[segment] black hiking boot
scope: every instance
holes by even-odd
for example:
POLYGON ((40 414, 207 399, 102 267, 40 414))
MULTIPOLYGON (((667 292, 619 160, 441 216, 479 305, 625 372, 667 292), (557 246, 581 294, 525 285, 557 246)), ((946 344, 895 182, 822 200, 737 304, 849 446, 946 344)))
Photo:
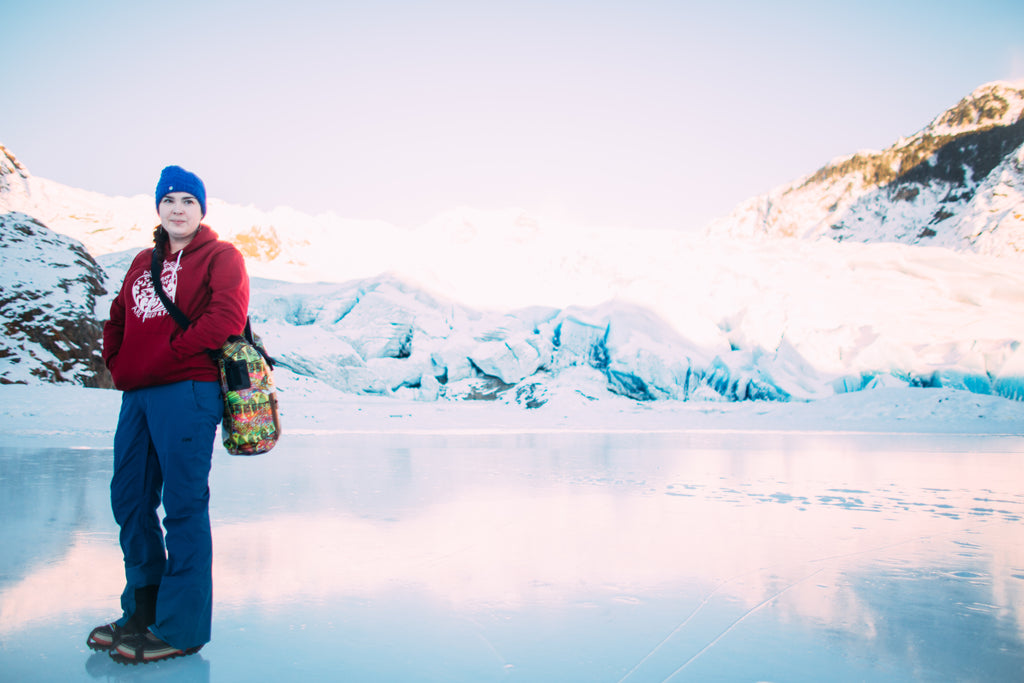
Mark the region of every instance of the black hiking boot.
POLYGON ((155 622, 156 603, 159 586, 153 585, 135 589, 136 611, 122 627, 115 622, 96 627, 90 632, 86 643, 89 648, 97 651, 112 650, 127 636, 145 633, 148 627, 155 622))

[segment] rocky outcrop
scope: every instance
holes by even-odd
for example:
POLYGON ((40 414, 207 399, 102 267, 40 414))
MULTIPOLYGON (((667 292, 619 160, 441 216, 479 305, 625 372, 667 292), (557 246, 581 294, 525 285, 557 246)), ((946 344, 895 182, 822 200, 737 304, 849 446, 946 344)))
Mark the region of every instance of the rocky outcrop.
POLYGON ((30 216, 14 212, 0 214, 0 322, 4 331, 0 346, 0 384, 41 382, 78 384, 93 387, 112 387, 111 381, 101 359, 102 325, 95 312, 99 299, 106 294, 106 274, 78 242, 53 232, 30 216))
POLYGON ((5 193, 24 192, 26 182, 29 177, 28 171, 6 147, 0 144, 0 195, 5 193))

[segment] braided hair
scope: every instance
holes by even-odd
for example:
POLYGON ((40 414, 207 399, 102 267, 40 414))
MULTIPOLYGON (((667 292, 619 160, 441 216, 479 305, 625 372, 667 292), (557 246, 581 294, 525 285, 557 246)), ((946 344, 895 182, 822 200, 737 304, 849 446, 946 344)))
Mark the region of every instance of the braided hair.
POLYGON ((152 254, 151 271, 159 274, 162 270, 162 266, 169 240, 169 235, 161 224, 155 228, 153 235, 154 246, 152 254))

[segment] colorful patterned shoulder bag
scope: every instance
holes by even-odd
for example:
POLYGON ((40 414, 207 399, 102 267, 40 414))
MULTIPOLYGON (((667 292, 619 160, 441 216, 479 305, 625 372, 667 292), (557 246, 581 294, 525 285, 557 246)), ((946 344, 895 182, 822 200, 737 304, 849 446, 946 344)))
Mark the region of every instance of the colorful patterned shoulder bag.
MULTIPOLYGON (((248 317, 243 335, 232 335, 220 349, 207 351, 219 368, 221 387, 225 405, 222 426, 222 442, 231 455, 257 455, 270 451, 278 441, 281 433, 276 393, 272 376, 273 360, 267 353, 260 337, 252 332, 248 317)), ((172 317, 183 329, 187 329, 191 323, 181 310, 169 299, 163 289, 159 273, 160 269, 159 254, 154 250, 151 275, 156 293, 172 317)))

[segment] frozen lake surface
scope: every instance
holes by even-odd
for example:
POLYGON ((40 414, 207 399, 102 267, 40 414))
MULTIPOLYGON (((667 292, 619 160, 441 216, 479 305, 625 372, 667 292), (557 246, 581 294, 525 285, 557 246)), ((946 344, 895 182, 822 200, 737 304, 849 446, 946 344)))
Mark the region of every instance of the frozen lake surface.
POLYGON ((84 647, 89 629, 116 616, 121 580, 120 556, 107 496, 112 452, 95 448, 0 448, 0 679, 14 681, 140 680, 145 681, 363 680, 388 681, 1020 681, 1024 664, 1024 437, 994 436, 720 432, 679 433, 355 434, 292 437, 264 457, 234 459, 217 448, 211 480, 215 555, 214 640, 196 656, 140 667, 124 667, 84 647))

